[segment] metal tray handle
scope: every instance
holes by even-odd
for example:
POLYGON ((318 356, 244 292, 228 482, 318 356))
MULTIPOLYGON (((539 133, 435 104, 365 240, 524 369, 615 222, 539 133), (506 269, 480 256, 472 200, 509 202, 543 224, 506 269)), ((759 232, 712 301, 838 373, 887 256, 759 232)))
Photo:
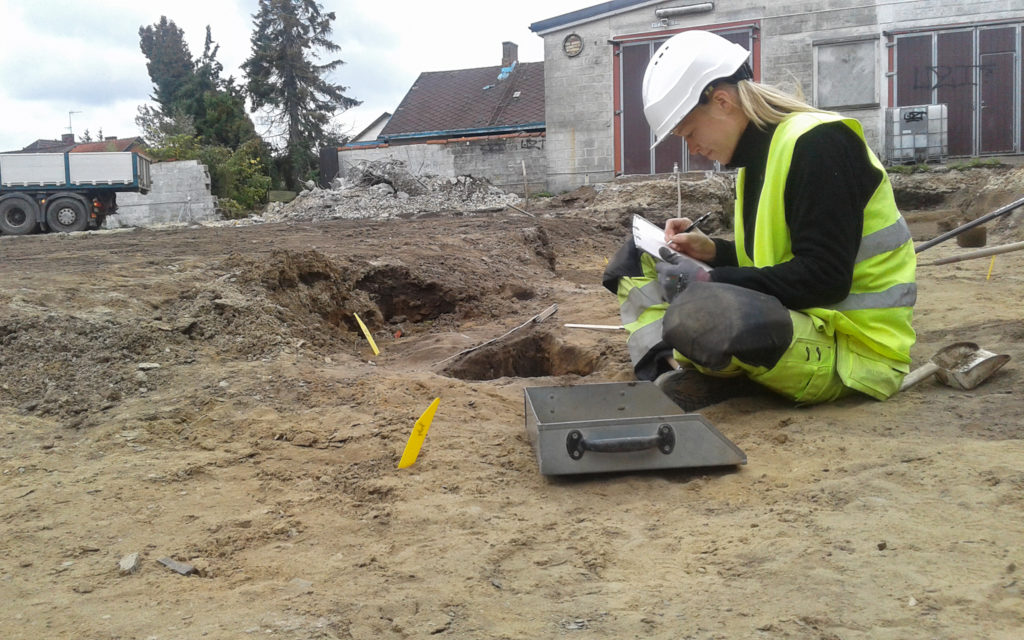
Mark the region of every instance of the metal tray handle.
POLYGON ((575 460, 581 459, 586 451, 609 453, 633 452, 656 448, 666 455, 673 451, 675 444, 675 436, 673 428, 668 424, 663 424, 658 427, 657 434, 650 436, 644 436, 598 439, 586 439, 580 430, 573 430, 568 433, 566 439, 566 446, 569 456, 575 460))

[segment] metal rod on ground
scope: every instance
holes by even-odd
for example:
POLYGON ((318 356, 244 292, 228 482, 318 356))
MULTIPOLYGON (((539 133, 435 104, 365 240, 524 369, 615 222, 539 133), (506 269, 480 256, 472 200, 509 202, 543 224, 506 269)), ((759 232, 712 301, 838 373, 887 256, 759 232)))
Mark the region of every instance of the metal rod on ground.
POLYGON ((1024 197, 997 210, 966 223, 929 241, 923 243, 915 248, 915 253, 919 253, 931 247, 957 235, 967 230, 985 223, 1009 212, 1024 204, 1024 197))
POLYGON ((510 204, 508 204, 509 207, 514 209, 522 213, 535 218, 534 214, 530 213, 529 212, 514 205, 510 204))
POLYGON ((529 194, 527 178, 527 171, 525 163, 525 160, 522 160, 522 167, 524 183, 524 201, 528 203, 529 194))
POLYGON ((677 161, 673 166, 673 171, 676 175, 677 197, 677 217, 681 217, 681 186, 679 168, 679 164, 677 161))
POLYGON ((552 305, 523 323, 511 329, 502 335, 472 347, 463 350, 440 361, 435 364, 441 364, 455 358, 471 352, 501 340, 528 325, 533 324, 539 324, 556 313, 558 308, 557 303, 552 305))
POLYGON ((577 324, 567 323, 562 326, 569 328, 587 329, 596 330, 602 330, 615 331, 624 330, 625 327, 618 325, 608 325, 586 324, 577 324))
POLYGON ((1024 249, 1024 241, 992 247, 956 256, 944 258, 927 263, 921 266, 929 266, 946 264, 1010 252, 1018 250, 1024 249))

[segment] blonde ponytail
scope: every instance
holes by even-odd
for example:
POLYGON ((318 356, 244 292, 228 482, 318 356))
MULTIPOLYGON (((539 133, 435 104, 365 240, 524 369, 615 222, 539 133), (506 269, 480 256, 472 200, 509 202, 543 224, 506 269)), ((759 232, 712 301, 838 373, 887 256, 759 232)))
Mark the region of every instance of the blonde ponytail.
POLYGON ((774 87, 755 83, 749 80, 742 80, 736 84, 740 105, 747 118, 762 130, 779 123, 790 113, 801 112, 832 113, 815 108, 804 101, 802 95, 795 96, 784 92, 774 87))

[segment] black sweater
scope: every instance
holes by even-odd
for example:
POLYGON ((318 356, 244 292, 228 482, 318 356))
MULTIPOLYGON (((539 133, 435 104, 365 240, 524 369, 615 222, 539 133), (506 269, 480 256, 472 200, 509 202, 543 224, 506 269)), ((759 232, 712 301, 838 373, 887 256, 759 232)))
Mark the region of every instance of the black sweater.
MULTIPOLYGON (((737 266, 735 242, 715 238, 716 254, 711 275, 713 281, 733 284, 775 296, 789 309, 801 309, 832 304, 845 299, 850 291, 855 261, 861 239, 865 206, 883 178, 882 173, 871 164, 865 143, 842 122, 818 125, 800 137, 795 146, 784 193, 785 217, 790 232, 793 260, 777 265, 763 268, 737 266)), ((753 256, 753 238, 758 200, 762 189, 769 146, 775 128, 763 132, 751 123, 742 134, 728 168, 746 167, 743 216, 746 254, 753 256)))

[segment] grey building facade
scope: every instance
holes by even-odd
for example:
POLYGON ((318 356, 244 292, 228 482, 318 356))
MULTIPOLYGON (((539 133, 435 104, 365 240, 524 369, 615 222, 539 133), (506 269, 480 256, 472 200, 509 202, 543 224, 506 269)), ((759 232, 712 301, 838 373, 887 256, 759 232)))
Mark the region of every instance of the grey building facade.
POLYGON ((715 168, 702 157, 689 155, 682 143, 667 142, 650 151, 650 132, 643 117, 640 90, 645 65, 661 42, 677 32, 698 28, 713 31, 749 49, 756 80, 801 92, 811 104, 859 119, 870 143, 881 158, 892 161, 894 136, 915 126, 898 118, 940 118, 943 131, 942 155, 950 157, 1024 154, 1024 124, 1020 115, 1024 77, 1024 0, 902 0, 708 1, 613 0, 533 23, 530 28, 544 39, 546 149, 549 190, 558 192, 624 175, 662 173, 715 168), (945 105, 941 111, 910 109, 924 105, 945 105))

